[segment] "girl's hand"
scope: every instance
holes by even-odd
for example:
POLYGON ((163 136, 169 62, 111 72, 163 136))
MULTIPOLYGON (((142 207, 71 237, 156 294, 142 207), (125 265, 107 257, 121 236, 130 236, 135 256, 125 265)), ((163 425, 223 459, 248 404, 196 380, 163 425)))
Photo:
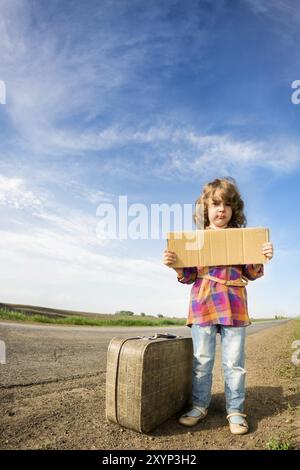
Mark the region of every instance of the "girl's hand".
POLYGON ((163 263, 168 266, 176 262, 177 257, 175 253, 166 249, 163 254, 163 263))
MULTIPOLYGON (((176 262, 177 258, 176 253, 168 250, 167 249, 164 251, 163 258, 163 263, 168 266, 170 267, 170 265, 176 262)), ((178 276, 181 277, 183 276, 183 269, 181 268, 173 268, 177 273, 178 276)))
POLYGON ((273 244, 271 242, 267 242, 263 244, 262 248, 262 252, 267 259, 267 261, 270 261, 273 257, 273 244))

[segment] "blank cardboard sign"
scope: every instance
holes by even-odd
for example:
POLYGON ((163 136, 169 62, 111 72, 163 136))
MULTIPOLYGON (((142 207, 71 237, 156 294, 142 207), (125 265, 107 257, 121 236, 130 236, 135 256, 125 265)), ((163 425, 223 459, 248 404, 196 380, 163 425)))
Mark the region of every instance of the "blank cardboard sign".
POLYGON ((263 244, 269 241, 269 229, 258 227, 256 228, 235 228, 198 230, 186 232, 171 232, 167 233, 167 244, 168 250, 175 252, 177 256, 177 261, 171 267, 215 266, 224 265, 263 264, 268 260, 261 252, 263 244))

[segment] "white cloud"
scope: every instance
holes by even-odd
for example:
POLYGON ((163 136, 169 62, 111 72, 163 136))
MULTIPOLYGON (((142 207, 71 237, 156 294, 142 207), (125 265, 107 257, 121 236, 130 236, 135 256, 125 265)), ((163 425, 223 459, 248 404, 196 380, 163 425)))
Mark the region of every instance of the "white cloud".
POLYGON ((168 180, 173 178, 175 172, 178 177, 189 178, 193 175, 211 174, 217 167, 219 173, 223 174, 240 171, 249 170, 261 167, 268 168, 275 172, 284 172, 288 173, 300 167, 300 146, 295 142, 279 137, 264 141, 254 140, 241 140, 230 135, 204 135, 198 134, 187 129, 182 129, 174 132, 170 131, 166 144, 168 148, 166 151, 166 157, 163 162, 153 170, 156 175, 168 180))
POLYGON ((271 140, 273 142, 265 141, 250 140, 242 141, 228 135, 221 135, 199 136, 191 133, 187 136, 187 140, 199 151, 200 155, 192 164, 193 165, 198 163, 210 165, 213 164, 217 165, 224 163, 236 165, 237 164, 248 167, 255 166, 271 167, 275 170, 283 170, 290 171, 300 165, 300 155, 299 146, 286 140, 286 142, 279 138, 271 140))
MULTIPOLYGON (((58 239, 64 240, 65 244, 72 245, 87 245, 100 247, 109 244, 110 240, 106 238, 99 238, 96 234, 97 221, 96 214, 96 207, 92 214, 88 212, 69 206, 56 199, 55 195, 47 190, 43 190, 35 188, 29 189, 29 183, 23 178, 9 177, 0 174, 0 204, 5 212, 5 218, 6 226, 12 220, 19 225, 18 233, 21 230, 35 234, 35 241, 42 241, 45 237, 45 233, 51 233, 51 237, 57 242, 58 239), (18 208, 18 212, 11 212, 18 208)), ((111 199, 104 191, 91 191, 82 184, 78 186, 73 183, 73 189, 77 196, 85 199, 94 204, 101 201, 111 201, 111 199)), ((61 250, 62 254, 64 250, 62 246, 61 250)), ((68 186, 71 187, 72 183, 68 186)))
POLYGON ((28 260, 33 259, 39 259, 42 267, 45 260, 58 262, 62 268, 60 276, 65 276, 68 272, 77 277, 84 279, 98 279, 104 281, 113 279, 117 282, 122 282, 127 285, 135 281, 139 284, 145 285, 143 273, 146 269, 148 276, 148 280, 151 275, 161 274, 163 270, 160 264, 133 258, 127 258, 111 257, 98 252, 96 247, 89 246, 79 239, 65 234, 60 234, 52 230, 46 229, 35 229, 30 233, 17 233, 1 230, 0 248, 4 250, 14 258, 28 257, 28 260))
POLYGON ((281 18, 283 14, 293 15, 297 15, 297 8, 293 0, 272 0, 272 3, 268 0, 244 0, 249 6, 253 11, 259 14, 268 14, 275 18, 280 14, 281 18))
MULTIPOLYGON (((45 280, 59 289, 59 283, 63 281, 70 284, 74 281, 120 283, 127 286, 147 286, 153 281, 153 277, 163 276, 164 267, 159 263, 126 257, 110 256, 103 253, 112 240, 97 238, 96 229, 99 220, 93 215, 58 203, 54 196, 49 202, 45 196, 41 197, 37 189, 28 190, 28 182, 20 178, 12 178, 0 176, 0 201, 4 206, 6 220, 10 220, 11 214, 20 224, 17 231, 2 228, 0 232, 0 260, 3 274, 11 272, 18 283, 25 277, 28 281, 47 284, 45 280), (13 270, 7 265, 11 262, 15 266, 13 270), (34 266, 39 266, 38 271, 34 270, 34 266), (21 217, 26 211, 26 218, 21 217), (20 209, 16 214, 15 208, 20 209), (48 266, 49 272, 45 272, 48 266)), ((86 190, 89 197, 94 200, 111 200, 104 191, 92 193, 81 184, 80 191, 86 190)), ((111 242, 118 245, 118 240, 111 242)))
MULTIPOLYGON (((0 5, 0 34, 3 39, 0 45, 1 62, 7 76, 1 78, 5 79, 9 89, 8 103, 6 109, 19 136, 16 140, 23 143, 23 150, 29 154, 58 156, 62 158, 66 155, 81 156, 86 152, 96 152, 105 173, 137 179, 146 168, 147 173, 166 180, 175 177, 189 178, 217 167, 221 173, 228 173, 239 164, 239 168, 267 167, 274 171, 290 172, 299 167, 300 155, 298 142, 282 141, 278 135, 271 141, 243 140, 231 135, 210 135, 173 124, 172 117, 163 123, 153 123, 150 116, 148 123, 142 127, 128 124, 128 116, 119 103, 117 124, 95 124, 97 117, 114 113, 118 97, 128 86, 142 92, 138 99, 149 101, 145 80, 140 80, 141 69, 145 73, 150 65, 159 63, 161 75, 171 65, 182 63, 197 56, 193 67, 203 66, 201 59, 210 32, 201 27, 202 22, 208 29, 225 4, 215 11, 201 10, 191 1, 188 9, 183 9, 183 17, 175 15, 173 21, 168 21, 172 7, 166 3, 154 2, 153 8, 147 7, 140 9, 136 19, 131 18, 136 29, 119 27, 125 17, 138 5, 134 2, 123 2, 119 18, 110 2, 102 1, 94 9, 96 26, 86 31, 83 25, 79 27, 77 14, 88 15, 78 2, 70 21, 66 24, 61 9, 56 21, 47 23, 42 9, 36 4, 34 10, 20 1, 3 0, 0 5), (140 156, 138 165, 125 150, 126 146, 138 151, 140 156), (189 55, 186 59, 185 39, 190 39, 189 55), (31 23, 33 14, 44 21, 36 21, 34 30, 31 23)), ((266 1, 248 2, 256 12, 267 12, 273 9, 266 1)), ((101 194, 92 190, 90 195, 85 195, 93 203, 101 194)), ((284 8, 284 2, 276 1, 275 5, 276 11, 284 8)), ((150 86, 156 86, 153 78, 150 86)))
MULTIPOLYGON (((3 186, 6 190, 5 211, 5 219, 9 220, 13 211, 13 216, 20 224, 17 231, 3 228, 0 231, 0 260, 2 276, 1 281, 3 293, 2 300, 25 303, 99 311, 111 311, 112 300, 117 303, 115 310, 128 307, 115 291, 123 292, 123 299, 133 299, 137 289, 149 290, 149 285, 157 283, 162 286, 167 271, 160 261, 149 261, 126 256, 110 255, 104 253, 110 240, 97 240, 96 231, 97 219, 87 213, 60 205, 53 199, 50 205, 46 199, 41 205, 34 202, 40 200, 36 191, 28 192, 25 180, 2 177, 3 186), (103 306, 99 307, 99 297, 103 306), (23 198, 29 192, 30 197, 23 198), (21 217, 26 211, 26 218, 21 217), (17 206, 20 210, 14 213, 17 206), (26 204, 19 202, 25 200, 26 204)), ((99 191, 100 194, 92 194, 93 197, 105 197, 105 193, 99 191)))
MULTIPOLYGON (((87 39, 86 43, 69 46, 68 41, 61 45, 64 30, 56 30, 54 26, 45 29, 37 22, 34 31, 30 25, 32 12, 30 6, 17 2, 3 2, 0 7, 0 35, 5 38, 0 44, 1 62, 5 72, 8 91, 8 105, 6 109, 19 135, 33 151, 43 153, 60 152, 72 146, 64 145, 57 130, 68 126, 67 121, 76 114, 81 116, 82 122, 102 112, 106 106, 105 93, 127 82, 130 69, 131 57, 126 57, 128 64, 124 63, 124 59, 116 60, 111 53, 115 45, 111 37, 101 37, 101 33, 87 39)), ((75 35, 76 28, 71 22, 68 27, 64 25, 70 36, 75 35)), ((39 14, 37 9, 34 14, 39 14)), ((73 138, 77 133, 73 132, 73 138)))
POLYGON ((5 177, 7 176, 0 175, 0 205, 7 206, 11 206, 18 209, 26 209, 24 208, 37 209, 42 206, 42 201, 41 197, 36 196, 32 191, 27 188, 23 180, 20 178, 15 177, 11 178, 5 177))
POLYGON ((96 191, 98 190, 93 191, 89 190, 86 188, 84 188, 81 193, 81 195, 87 199, 90 203, 94 204, 102 202, 111 202, 113 194, 107 193, 103 191, 96 191))
MULTIPOLYGON (((240 168, 248 168, 263 167, 268 168, 275 172, 282 171, 289 173, 300 166, 300 147, 298 142, 279 136, 274 137, 264 140, 247 139, 243 140, 229 134, 211 135, 198 133, 188 128, 177 128, 171 125, 152 126, 144 130, 135 130, 113 126, 97 134, 89 132, 75 138, 62 134, 57 138, 73 151, 104 150, 119 150, 127 145, 132 148, 140 145, 141 159, 144 163, 141 167, 141 172, 147 167, 147 172, 166 179, 172 178, 174 171, 183 177, 208 171, 217 165, 225 174, 238 164, 240 168), (157 155, 162 158, 157 159, 157 155)), ((122 175, 134 178, 139 177, 136 162, 130 164, 130 159, 125 155, 119 159, 115 157, 103 163, 103 170, 115 175, 122 175), (134 164, 134 171, 131 170, 134 164)))
POLYGON ((169 15, 172 5, 157 3, 143 9, 137 8, 138 2, 121 2, 116 13, 113 3, 104 1, 92 4, 90 11, 86 11, 79 3, 72 6, 66 2, 65 7, 56 1, 52 7, 55 11, 57 21, 52 21, 51 5, 46 10, 37 3, 26 5, 22 2, 3 0, 0 5, 0 33, 2 40, 0 45, 1 63, 9 91, 7 111, 15 128, 26 147, 39 154, 61 154, 65 151, 106 148, 115 138, 113 129, 96 130, 92 133, 81 131, 98 117, 115 110, 115 94, 128 85, 142 94, 147 99, 147 87, 155 87, 155 74, 149 86, 139 77, 142 69, 159 62, 160 70, 187 60, 183 38, 190 38, 190 51, 194 50, 199 60, 205 35, 197 20, 198 7, 191 4, 189 9, 184 10, 185 22, 182 18, 169 21, 169 15), (126 17, 133 23, 133 28, 119 27, 126 17), (93 27, 87 28, 84 19, 89 23, 94 21, 93 27), (81 125, 73 123, 74 115, 81 125))
POLYGON ((243 0, 253 12, 255 14, 266 19, 265 27, 272 30, 274 34, 280 37, 286 44, 288 46, 294 47, 295 35, 298 35, 300 19, 299 5, 293 0, 243 0))
MULTIPOLYGON (((143 311, 150 313, 161 313, 161 309, 165 306, 163 300, 165 295, 172 296, 176 310, 180 304, 180 294, 178 290, 178 302, 176 306, 171 283, 166 291, 163 287, 170 278, 170 271, 158 260, 149 261, 135 258, 111 256, 107 256, 98 252, 94 249, 83 244, 76 243, 72 237, 58 234, 49 230, 35 230, 29 234, 18 234, 6 231, 0 231, 0 252, 2 296, 2 301, 24 303, 62 308, 73 308, 79 310, 105 312, 113 312, 119 309, 131 309, 136 312, 143 311)), ((173 280, 177 282, 174 275, 173 280)))

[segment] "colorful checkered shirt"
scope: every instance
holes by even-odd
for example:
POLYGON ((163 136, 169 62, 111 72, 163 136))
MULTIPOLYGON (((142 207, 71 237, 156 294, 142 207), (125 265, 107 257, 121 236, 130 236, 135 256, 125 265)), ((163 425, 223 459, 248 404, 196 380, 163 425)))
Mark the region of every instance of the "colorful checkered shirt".
POLYGON ((189 311, 186 324, 189 326, 196 324, 203 326, 216 325, 218 324, 228 326, 246 326, 251 323, 249 318, 247 304, 247 292, 245 287, 235 286, 227 286, 218 282, 203 278, 197 278, 197 276, 206 274, 226 280, 234 280, 239 279, 242 275, 250 280, 254 280, 264 275, 264 266, 260 265, 259 271, 255 270, 252 264, 246 265, 224 266, 196 267, 191 267, 183 268, 183 277, 177 280, 184 284, 189 284, 194 283, 191 290, 190 297, 189 311))

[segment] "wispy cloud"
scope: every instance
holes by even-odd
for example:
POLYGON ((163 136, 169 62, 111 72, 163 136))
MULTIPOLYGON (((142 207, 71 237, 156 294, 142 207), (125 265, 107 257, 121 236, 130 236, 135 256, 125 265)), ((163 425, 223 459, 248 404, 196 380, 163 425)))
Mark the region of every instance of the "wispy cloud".
MULTIPOLYGON (((40 195, 37 189, 28 190, 28 182, 19 178, 0 177, 0 203, 6 211, 6 219, 13 218, 18 221, 20 225, 17 230, 6 229, 2 226, 0 233, 0 247, 2 272, 7 274, 4 281, 6 295, 13 292, 11 281, 13 276, 14 280, 13 285, 18 287, 26 298, 37 299, 43 294, 49 305, 54 304, 50 300, 52 288, 58 293, 58 298, 61 298, 64 286, 72 290, 79 288, 80 283, 102 286, 113 281, 114 285, 131 287, 133 286, 146 288, 157 279, 163 280, 167 271, 160 261, 152 261, 126 256, 104 254, 111 240, 97 238, 96 229, 98 220, 95 215, 64 205, 52 198, 49 202, 44 194, 40 195), (35 294, 31 290, 33 285, 40 286, 40 291, 35 294), (21 285, 26 271, 26 282, 21 285), (25 285, 31 285, 26 293, 25 285), (22 217, 24 212, 26 216, 22 217)), ((95 193, 87 191, 88 197, 94 201, 110 200, 108 195, 102 191, 95 193)), ((96 302, 91 302, 91 308, 95 309, 96 302)), ((73 305, 72 300, 68 298, 69 305, 73 305)))
MULTIPOLYGON (((24 2, 3 0, 0 6, 0 33, 3 40, 0 45, 1 61, 9 91, 7 110, 18 136, 15 140, 32 160, 34 155, 77 156, 92 154, 103 160, 103 172, 131 178, 140 178, 140 173, 146 166, 148 174, 164 179, 173 178, 174 173, 183 178, 211 169, 213 164, 219 166, 221 171, 228 172, 239 162, 240 167, 262 166, 275 171, 292 171, 299 166, 298 141, 279 142, 281 136, 264 141, 253 139, 244 140, 229 134, 209 134, 181 126, 170 115, 163 124, 152 116, 140 126, 138 114, 134 119, 128 112, 124 95, 135 96, 149 109, 149 104, 159 96, 158 90, 179 64, 200 69, 208 64, 204 59, 213 24, 226 3, 220 1, 220 6, 207 8, 188 1, 188 7, 173 11, 172 2, 154 2, 148 7, 137 9, 139 2, 121 2, 118 14, 110 1, 92 2, 89 13, 77 3, 66 2, 64 9, 59 2, 55 2, 56 21, 51 20, 51 6, 41 9, 36 2, 25 6, 24 2), (93 27, 87 28, 78 24, 78 13, 83 19, 91 21, 93 27), (131 159, 132 149, 139 155, 138 164, 131 159), (155 63, 159 64, 159 80, 154 77, 155 63), (188 56, 186 45, 187 40, 189 45, 188 56), (136 16, 129 16, 134 11, 136 16)), ((256 12, 266 13, 272 10, 268 2, 256 0, 248 4, 256 12)), ((276 1, 276 11, 284 10, 284 2, 276 1)), ((293 7, 288 3, 287 11, 293 7)))
POLYGON ((142 285, 146 285, 142 274, 147 272, 147 278, 156 275, 163 275, 166 270, 161 263, 136 258, 124 257, 122 258, 109 256, 99 252, 91 247, 83 243, 75 243, 75 237, 68 236, 54 232, 48 229, 39 229, 35 228, 31 233, 18 234, 7 231, 1 230, 1 234, 0 247, 5 249, 7 253, 14 253, 14 257, 19 256, 23 256, 38 258, 42 261, 47 259, 60 262, 63 269, 68 269, 68 265, 72 269, 78 278, 92 277, 96 275, 98 280, 102 280, 114 279, 115 282, 121 282, 127 284, 136 282, 142 285))
MULTIPOLYGON (((41 234, 49 233, 49 241, 51 237, 55 240, 64 240, 65 246, 91 246, 98 247, 109 244, 109 239, 97 238, 96 229, 97 224, 96 213, 96 208, 92 213, 73 207, 57 199, 54 194, 49 195, 49 191, 43 191, 35 188, 29 190, 30 184, 22 178, 7 177, 0 174, 0 205, 6 209, 6 223, 12 218, 23 226, 23 233, 31 232, 34 241, 38 240, 41 234), (18 213, 10 212, 15 209, 19 209, 18 213), (23 217, 23 212, 26 212, 26 217, 23 217)), ((77 187, 73 190, 94 204, 104 201, 112 201, 104 191, 90 191, 81 184, 81 188, 77 187)), ((51 253, 53 244, 48 244, 51 253)), ((64 249, 60 250, 63 254, 64 249)), ((19 237, 19 233, 15 236, 19 237)))
POLYGON ((279 18, 283 19, 282 15, 291 16, 295 18, 300 18, 299 11, 296 4, 294 0, 274 0, 271 2, 267 0, 242 0, 248 4, 251 9, 255 12, 259 14, 266 14, 275 19, 279 19, 279 18))
POLYGON ((0 230, 0 244, 2 301, 40 305, 89 311, 113 313, 117 310, 124 309, 130 309, 138 313, 142 311, 154 314, 161 313, 162 309, 170 308, 171 312, 184 312, 185 303, 178 290, 176 299, 171 284, 166 288, 169 279, 174 279, 174 275, 158 260, 149 261, 127 256, 122 258, 99 253, 96 249, 82 245, 76 244, 66 236, 62 236, 49 230, 35 230, 29 234, 17 234, 13 232, 0 230), (156 297, 172 299, 172 306, 169 301, 165 304, 158 305, 156 297), (149 296, 149 286, 155 286, 155 296, 149 296))
POLYGON ((217 167, 223 173, 229 172, 239 167, 242 172, 244 169, 267 168, 275 173, 282 172, 288 173, 300 167, 300 157, 299 144, 295 141, 279 136, 264 140, 252 139, 243 140, 229 134, 200 134, 188 128, 165 127, 153 127, 145 131, 136 132, 129 129, 119 129, 113 128, 105 134, 101 134, 97 144, 97 139, 92 139, 93 144, 110 149, 116 149, 123 145, 133 148, 139 148, 142 164, 138 165, 124 154, 122 159, 113 159, 104 164, 103 170, 111 174, 120 175, 135 179, 140 176, 143 171, 147 168, 147 174, 151 174, 163 179, 169 180, 173 178, 175 173, 179 178, 189 178, 194 175, 208 174, 217 167))
MULTIPOLYGON (((112 312, 117 309, 130 308, 136 310, 137 306, 135 301, 136 289, 144 290, 143 299, 147 296, 149 285, 163 285, 169 274, 160 259, 148 260, 122 254, 115 253, 112 248, 109 255, 106 250, 111 240, 97 238, 96 229, 98 221, 95 215, 66 205, 55 199, 54 194, 49 201, 44 193, 40 194, 37 188, 29 190, 29 181, 19 178, 0 177, 0 200, 5 220, 14 219, 19 224, 17 228, 5 228, 3 223, 0 232, 0 248, 2 300, 6 301, 62 307, 103 312, 112 312)), ((78 190, 85 194, 93 201, 111 200, 109 195, 102 191, 95 192, 89 191, 82 185, 78 190)), ((155 302, 149 301, 146 309, 147 313, 157 313, 155 302)), ((140 310, 146 310, 141 300, 140 310)), ((113 241, 114 247, 120 242, 113 241)))
POLYGON ((270 1, 266 0, 243 0, 248 6, 253 13, 265 19, 266 21, 266 27, 286 42, 286 44, 292 45, 294 41, 294 36, 298 33, 300 20, 300 16, 299 5, 293 0, 274 0, 270 1))
POLYGON ((299 146, 285 139, 278 138, 271 141, 247 140, 241 140, 229 135, 198 135, 193 132, 188 132, 178 136, 180 141, 186 142, 190 147, 190 153, 185 149, 177 151, 172 159, 173 161, 173 167, 184 172, 190 173, 192 169, 199 171, 207 170, 213 165, 223 169, 223 171, 230 170, 238 164, 241 167, 261 167, 270 168, 276 172, 281 171, 289 172, 300 166, 300 155, 299 146))
MULTIPOLYGON (((86 131, 77 131, 90 126, 98 116, 113 114, 119 91, 129 88, 143 98, 152 86, 152 92, 159 83, 154 78, 147 84, 140 76, 157 61, 162 71, 175 64, 184 63, 187 59, 182 40, 190 39, 190 50, 199 55, 205 35, 198 25, 197 6, 183 12, 186 20, 169 21, 171 5, 159 2, 141 11, 135 9, 139 2, 124 2, 118 4, 118 13, 111 2, 92 2, 89 14, 76 3, 64 2, 65 10, 58 1, 54 6, 57 20, 51 21, 51 8, 41 9, 36 3, 28 5, 18 1, 2 0, 0 8, 0 33, 3 40, 0 45, 1 61, 9 91, 7 110, 19 136, 35 152, 50 154, 73 150, 78 151, 104 146, 107 139, 115 139, 108 129, 97 129, 93 135, 86 131), (87 18, 96 27, 87 29, 78 23, 78 12, 87 18), (118 18, 122 18, 123 13, 129 21, 128 27, 119 28, 118 18), (47 20, 47 30, 42 24, 47 20), (135 11, 135 15, 130 16, 130 11, 135 11), (49 18, 45 17, 48 11, 49 18)), ((128 112, 119 106, 118 118, 123 120, 128 112)))
POLYGON ((18 209, 22 209, 26 208, 38 210, 42 205, 42 198, 34 194, 31 190, 26 187, 26 185, 22 179, 16 177, 11 178, 0 175, 0 205, 5 206, 11 206, 18 209))

